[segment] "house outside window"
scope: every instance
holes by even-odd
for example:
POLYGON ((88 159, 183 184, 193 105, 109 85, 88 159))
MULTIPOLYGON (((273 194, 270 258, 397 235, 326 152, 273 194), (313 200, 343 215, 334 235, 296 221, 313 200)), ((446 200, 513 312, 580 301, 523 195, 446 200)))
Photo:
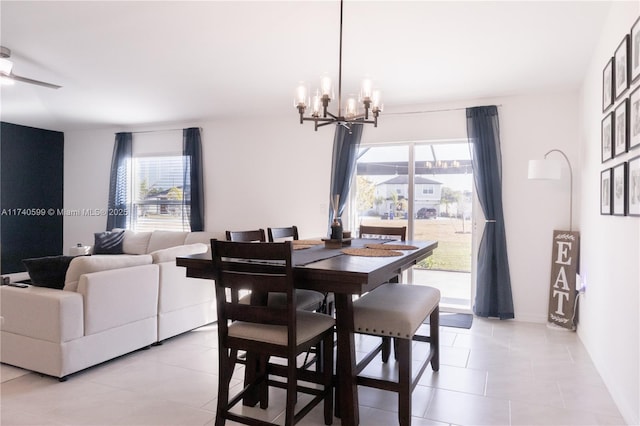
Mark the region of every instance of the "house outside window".
POLYGON ((160 156, 137 156, 133 158, 132 172, 133 176, 132 198, 131 229, 137 231, 167 230, 172 231, 190 231, 189 218, 189 202, 190 193, 189 188, 184 188, 182 183, 185 170, 188 164, 182 155, 164 155, 160 156))

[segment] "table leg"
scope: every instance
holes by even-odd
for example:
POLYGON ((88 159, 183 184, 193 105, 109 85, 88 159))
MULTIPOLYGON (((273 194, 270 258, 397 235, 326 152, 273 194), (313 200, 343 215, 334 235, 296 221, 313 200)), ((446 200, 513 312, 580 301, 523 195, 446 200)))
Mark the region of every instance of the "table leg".
POLYGON ((356 377, 355 374, 356 362, 354 336, 353 307, 351 295, 343 294, 335 294, 336 310, 337 352, 337 357, 336 370, 338 377, 340 416, 342 425, 354 426, 359 424, 359 408, 356 377))

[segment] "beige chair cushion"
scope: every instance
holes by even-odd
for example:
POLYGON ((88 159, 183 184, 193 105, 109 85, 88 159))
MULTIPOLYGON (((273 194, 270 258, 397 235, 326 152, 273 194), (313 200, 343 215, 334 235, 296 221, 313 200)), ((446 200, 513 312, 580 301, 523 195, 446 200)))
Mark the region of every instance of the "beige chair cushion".
MULTIPOLYGON (((286 326, 280 326, 264 324, 260 324, 237 321, 229 325, 229 336, 239 338, 286 346, 288 337, 286 326)), ((297 317, 296 344, 301 344, 320 334, 326 330, 333 327, 335 323, 334 319, 327 315, 304 311, 297 311, 297 317)))
POLYGON ((411 339, 419 327, 440 302, 440 293, 438 289, 426 286, 402 284, 384 284, 354 301, 354 326, 356 331, 361 333, 411 339))

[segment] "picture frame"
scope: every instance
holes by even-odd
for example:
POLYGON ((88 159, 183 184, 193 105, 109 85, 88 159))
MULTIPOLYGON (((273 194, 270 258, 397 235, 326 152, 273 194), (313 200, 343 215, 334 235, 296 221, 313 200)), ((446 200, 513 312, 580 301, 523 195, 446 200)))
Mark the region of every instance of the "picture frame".
POLYGON ((612 168, 605 169, 601 173, 600 198, 601 209, 600 213, 603 215, 612 215, 612 182, 611 178, 612 176, 612 168))
POLYGON ((640 216, 640 155, 631 159, 627 163, 627 211, 629 216, 640 216))
POLYGON ((611 195, 612 201, 612 215, 623 216, 627 214, 627 178, 626 174, 627 170, 627 163, 623 162, 612 168, 612 191, 611 195))
POLYGON ((640 78, 640 18, 639 16, 631 28, 630 37, 630 78, 633 83, 640 78))
POLYGON ((628 99, 626 99, 616 107, 614 113, 614 136, 613 145, 614 149, 613 156, 616 157, 628 152, 629 142, 629 119, 628 108, 629 104, 628 99))
POLYGON ((604 112, 613 105, 614 101, 614 59, 612 56, 603 70, 602 93, 602 107, 604 112))
POLYGON ((601 155, 603 163, 613 158, 613 147, 615 142, 614 123, 614 112, 609 112, 601 122, 601 155))
POLYGON ((629 150, 640 146, 640 85, 629 95, 629 124, 628 128, 629 134, 629 150))
POLYGON ((614 67, 615 75, 614 79, 615 93, 615 100, 619 99, 626 91, 629 87, 630 83, 629 78, 630 73, 629 72, 629 36, 627 33, 618 47, 615 51, 614 58, 614 67))

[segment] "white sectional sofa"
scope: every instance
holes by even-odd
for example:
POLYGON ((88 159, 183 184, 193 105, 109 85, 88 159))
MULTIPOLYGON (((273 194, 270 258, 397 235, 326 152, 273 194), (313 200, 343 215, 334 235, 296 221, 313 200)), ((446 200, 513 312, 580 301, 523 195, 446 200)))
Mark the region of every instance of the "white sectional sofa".
POLYGON ((89 367, 147 346, 212 322, 216 321, 216 305, 213 281, 185 277, 185 270, 175 265, 176 256, 207 252, 212 234, 204 232, 179 232, 157 231, 146 233, 125 232, 123 250, 125 254, 80 256, 73 259, 66 271, 64 289, 60 290, 35 286, 24 288, 0 286, 0 313, 2 320, 0 339, 0 362, 61 378, 89 367))

